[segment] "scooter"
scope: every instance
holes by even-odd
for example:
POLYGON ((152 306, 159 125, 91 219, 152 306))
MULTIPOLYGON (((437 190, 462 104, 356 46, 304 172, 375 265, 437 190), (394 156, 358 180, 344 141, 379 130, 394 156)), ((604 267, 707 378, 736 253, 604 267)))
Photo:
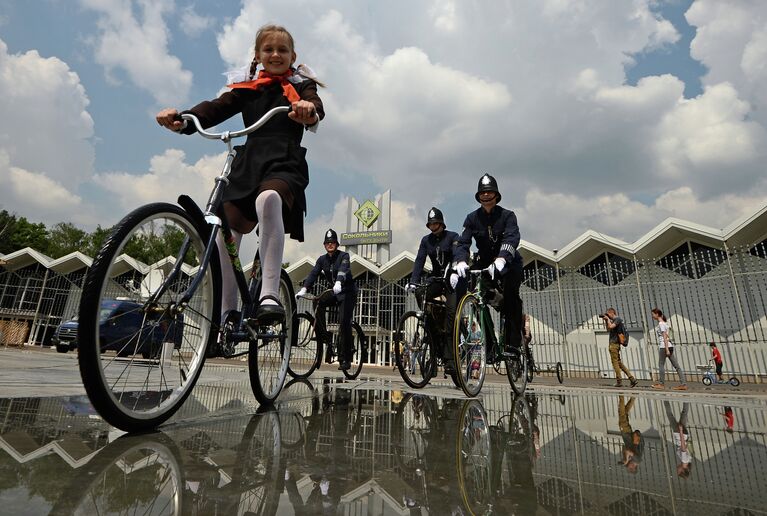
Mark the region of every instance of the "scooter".
POLYGON ((702 383, 707 386, 714 384, 728 384, 736 387, 740 385, 740 381, 736 376, 732 376, 727 380, 722 380, 720 381, 714 371, 713 361, 709 360, 708 364, 700 364, 695 367, 700 371, 704 371, 702 379, 702 383))

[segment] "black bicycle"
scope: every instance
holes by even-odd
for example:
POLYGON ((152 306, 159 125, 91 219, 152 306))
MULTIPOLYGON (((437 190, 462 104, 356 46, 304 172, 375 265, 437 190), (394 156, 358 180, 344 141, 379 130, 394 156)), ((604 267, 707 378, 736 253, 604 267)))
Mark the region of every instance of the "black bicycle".
MULTIPOLYGON (((320 368, 324 353, 328 363, 332 363, 338 356, 337 346, 332 333, 326 330, 325 335, 318 335, 316 331, 316 317, 320 302, 334 296, 332 289, 328 289, 318 296, 306 294, 302 298, 312 301, 313 313, 308 311, 297 314, 296 322, 297 330, 297 337, 293 344, 291 356, 288 367, 288 373, 295 378, 308 378, 314 370, 320 368)), ((346 379, 356 379, 361 372, 363 361, 365 334, 357 322, 352 320, 352 337, 351 368, 342 371, 346 379)))
MULTIPOLYGON (((427 288, 435 281, 445 283, 443 278, 432 278, 430 283, 421 283, 416 287, 415 295, 423 301, 423 311, 409 311, 404 313, 399 322, 394 337, 395 363, 404 381, 413 388, 422 388, 428 384, 431 379, 437 375, 440 364, 444 365, 444 353, 448 351, 446 347, 450 344, 449 336, 440 335, 439 329, 447 314, 446 299, 429 299, 426 295, 427 288)), ((460 387, 455 371, 446 370, 456 386, 460 387)))
POLYGON ((180 116, 195 125, 201 136, 226 142, 228 152, 221 174, 217 177, 204 212, 186 194, 178 197, 178 204, 154 203, 137 208, 116 225, 95 259, 85 279, 79 314, 79 367, 84 386, 92 404, 107 422, 125 431, 140 431, 155 427, 170 418, 181 406, 200 376, 207 354, 231 358, 247 354, 251 387, 259 403, 272 403, 281 391, 287 371, 291 345, 295 338, 295 303, 292 284, 286 272, 281 270, 279 298, 288 315, 283 322, 254 320, 258 305, 261 271, 259 253, 255 255, 249 285, 246 281, 235 246, 226 246, 242 302, 242 312, 233 312, 221 323, 221 267, 216 242, 217 235, 223 231, 224 241, 231 241, 231 232, 222 211, 222 195, 236 153, 231 140, 249 134, 261 127, 274 115, 288 111, 290 107, 276 107, 251 126, 238 132, 207 133, 193 114, 180 116), (118 349, 104 345, 113 326, 133 324, 118 349), (130 258, 132 251, 150 246, 162 260, 151 265, 142 264, 130 258), (146 359, 140 356, 149 335, 155 335, 163 330, 161 350, 146 359), (120 311, 108 309, 114 299, 130 301, 128 310, 120 311), (238 348, 239 344, 248 345, 244 351, 238 348))

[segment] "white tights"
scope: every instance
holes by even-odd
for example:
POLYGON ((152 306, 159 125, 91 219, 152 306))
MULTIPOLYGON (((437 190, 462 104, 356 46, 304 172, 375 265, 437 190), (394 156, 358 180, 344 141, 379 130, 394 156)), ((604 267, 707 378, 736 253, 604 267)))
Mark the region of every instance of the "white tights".
MULTIPOLYGON (((261 260, 262 276, 261 298, 268 295, 279 298, 279 283, 285 235, 282 217, 282 199, 275 190, 266 190, 256 197, 256 210, 259 222, 260 243, 259 252, 261 260)), ((216 237, 222 272, 222 316, 229 310, 237 309, 239 302, 239 295, 235 277, 229 264, 229 259, 221 233, 216 237)), ((238 251, 242 240, 242 234, 232 230, 233 241, 238 251)), ((265 299, 262 304, 277 304, 273 300, 265 299)))
MULTIPOLYGON (((285 233, 282 217, 282 199, 275 190, 266 190, 256 197, 256 210, 259 222, 260 244, 260 252, 262 271, 261 299, 268 295, 279 298, 279 284, 284 246, 285 233)), ((260 303, 267 305, 277 304, 274 300, 266 299, 260 303)))

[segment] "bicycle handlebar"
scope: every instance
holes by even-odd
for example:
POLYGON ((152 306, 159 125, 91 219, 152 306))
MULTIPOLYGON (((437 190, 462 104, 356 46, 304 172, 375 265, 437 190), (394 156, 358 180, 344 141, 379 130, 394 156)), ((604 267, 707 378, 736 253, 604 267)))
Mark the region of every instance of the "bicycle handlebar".
POLYGON ((264 125, 275 115, 282 112, 290 112, 291 106, 278 106, 270 110, 254 123, 248 127, 237 131, 226 131, 218 133, 209 132, 202 128, 200 121, 196 116, 190 113, 179 114, 176 118, 182 120, 191 121, 200 135, 208 139, 219 139, 223 141, 228 141, 232 139, 250 134, 264 125))
POLYGON ((322 292, 322 293, 318 295, 314 295, 308 292, 300 297, 309 301, 314 302, 327 295, 330 293, 334 293, 332 289, 327 289, 322 292))

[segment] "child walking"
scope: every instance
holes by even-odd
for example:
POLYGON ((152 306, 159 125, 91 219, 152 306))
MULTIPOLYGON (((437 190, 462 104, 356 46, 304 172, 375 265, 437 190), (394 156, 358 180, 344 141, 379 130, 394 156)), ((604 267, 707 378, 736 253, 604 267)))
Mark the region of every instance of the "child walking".
MULTIPOLYGON (((309 182, 305 148, 300 146, 304 130, 315 131, 320 120, 324 118, 323 104, 317 92, 318 82, 309 68, 303 65, 294 68, 296 57, 293 37, 283 26, 265 25, 256 34, 253 59, 247 76, 229 86, 231 90, 210 101, 205 101, 184 112, 197 116, 204 128, 214 126, 239 113, 246 127, 251 125, 273 107, 291 106, 291 112, 278 114, 258 130, 248 136, 244 148, 238 148, 223 196, 224 214, 232 231, 232 239, 227 244, 239 250, 242 235, 249 233, 259 224, 262 285, 258 309, 254 317, 261 325, 283 321, 286 313, 279 299, 279 279, 286 233, 299 242, 303 241, 303 221, 306 210, 305 190, 309 182)), ((220 232, 217 244, 222 266, 222 324, 227 313, 237 308, 238 292, 234 275, 230 267, 225 243, 220 232)), ((156 119, 160 125, 176 132, 192 135, 196 130, 194 126, 177 120, 178 110, 168 107, 157 114, 156 119)))

